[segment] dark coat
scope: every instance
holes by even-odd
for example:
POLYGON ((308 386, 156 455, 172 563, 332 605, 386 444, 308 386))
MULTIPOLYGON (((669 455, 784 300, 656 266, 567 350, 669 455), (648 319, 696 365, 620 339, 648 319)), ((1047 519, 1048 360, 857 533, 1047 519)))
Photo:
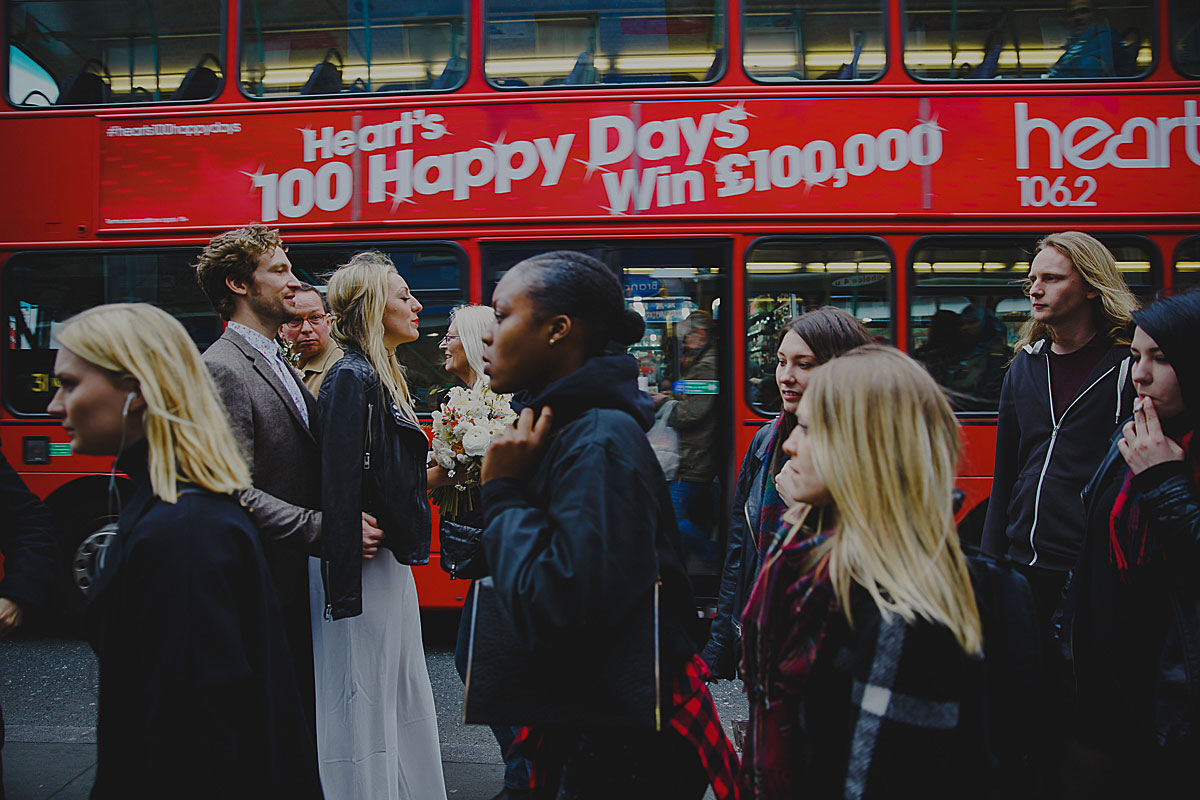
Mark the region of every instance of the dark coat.
MULTIPOLYGON (((983 711, 984 681, 983 660, 966 655, 949 629, 920 620, 910 625, 896 615, 886 621, 866 591, 856 586, 852 593, 854 627, 835 606, 801 698, 775 694, 774 702, 787 703, 794 724, 784 736, 797 784, 786 798, 967 798, 987 796, 986 739, 983 711)), ((747 678, 747 692, 762 691, 752 675, 747 678)))
POLYGON ((653 671, 653 652, 629 634, 650 607, 655 578, 662 578, 660 640, 664 697, 669 697, 670 682, 694 650, 685 626, 696 614, 691 588, 681 562, 679 536, 665 478, 645 435, 654 420, 653 399, 637 389, 637 364, 631 357, 622 355, 590 358, 582 368, 548 386, 538 397, 515 398, 514 408, 550 406, 554 413, 553 436, 527 479, 493 479, 482 486, 486 524, 482 542, 498 594, 522 641, 516 644, 533 650, 567 676, 586 664, 618 683, 623 676, 653 671))
POLYGON ((770 444, 779 422, 778 417, 775 422, 761 427, 752 439, 740 469, 731 511, 725 558, 718 595, 716 611, 710 630, 710 638, 701 655, 715 678, 733 678, 736 664, 740 663, 741 615, 754 584, 761 558, 759 547, 760 533, 758 529, 765 488, 765 475, 771 455, 770 444))
POLYGON ((1118 434, 1084 495, 1087 512, 1087 541, 1069 588, 1067 609, 1069 641, 1078 687, 1081 730, 1107 748, 1127 739, 1137 745, 1173 746, 1187 741, 1193 749, 1200 746, 1200 585, 1195 578, 1200 568, 1200 492, 1191 482, 1184 461, 1159 464, 1134 477, 1133 486, 1140 494, 1139 509, 1149 523, 1149 535, 1161 550, 1162 560, 1137 568, 1128 585, 1122 584, 1109 560, 1109 517, 1129 468, 1117 448, 1118 434))
POLYGON ((0 454, 0 531, 0 552, 4 555, 3 568, 0 572, 0 597, 15 601, 25 615, 35 614, 49 604, 53 581, 53 573, 56 548, 52 533, 50 513, 33 492, 29 490, 1 452, 0 454))
POLYGON ((1108 437, 1131 412, 1134 393, 1129 374, 1129 346, 1113 346, 1084 381, 1080 393, 1057 422, 1053 417, 1047 339, 1022 348, 1014 358, 1005 377, 1000 401, 993 484, 982 536, 982 550, 998 558, 1006 557, 1025 565, 1064 572, 1074 566, 1084 540, 1084 510, 1079 495, 1105 454, 1108 437))
POLYGON ((322 436, 322 501, 324 516, 321 552, 327 617, 338 619, 361 614, 362 511, 373 514, 384 533, 382 544, 401 564, 416 565, 429 563, 431 518, 426 489, 426 456, 430 441, 415 421, 404 418, 384 392, 377 374, 360 350, 348 348, 344 357, 329 370, 321 386, 319 408, 322 436))
POLYGON ((120 515, 118 533, 106 551, 90 594, 86 616, 89 638, 99 661, 98 764, 92 798, 170 797, 319 798, 321 793, 311 734, 303 712, 278 605, 258 534, 244 509, 230 497, 184 486, 175 505, 154 496, 145 468, 145 445, 123 458, 120 465, 135 481, 134 492, 120 515))

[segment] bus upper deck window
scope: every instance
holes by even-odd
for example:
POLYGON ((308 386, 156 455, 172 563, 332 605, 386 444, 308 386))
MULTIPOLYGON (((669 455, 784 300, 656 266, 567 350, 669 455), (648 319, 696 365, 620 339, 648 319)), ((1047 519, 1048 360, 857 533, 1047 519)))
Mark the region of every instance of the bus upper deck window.
POLYGON ((101 0, 70 2, 63 0, 18 0, 6 4, 8 40, 9 102, 19 107, 86 106, 125 103, 175 102, 212 99, 219 92, 224 71, 220 62, 222 3, 218 0, 148 0, 142 3, 101 0))
POLYGON ((912 76, 925 79, 985 81, 999 79, 1035 80, 1128 79, 1144 76, 1152 66, 1154 21, 1149 0, 1116 3, 1109 0, 1036 0, 1017 6, 974 0, 964 3, 953 0, 912 0, 905 4, 904 24, 905 42, 904 64, 912 76))
POLYGON ((351 93, 379 93, 452 90, 462 85, 467 73, 466 3, 462 0, 408 0, 386 3, 375 0, 330 0, 326 2, 282 0, 257 0, 242 3, 241 37, 242 89, 249 96, 262 98, 305 97, 351 93))
POLYGON ((887 65, 883 25, 884 14, 881 0, 848 0, 844 2, 780 2, 776 0, 746 0, 744 7, 744 66, 748 75, 761 82, 836 81, 866 80, 878 77, 887 65))
POLYGON ((703 0, 672 1, 648 0, 618 4, 583 4, 566 0, 539 0, 535 2, 498 0, 487 3, 485 72, 490 83, 498 88, 608 86, 629 84, 709 82, 718 79, 724 70, 724 26, 722 4, 703 0))

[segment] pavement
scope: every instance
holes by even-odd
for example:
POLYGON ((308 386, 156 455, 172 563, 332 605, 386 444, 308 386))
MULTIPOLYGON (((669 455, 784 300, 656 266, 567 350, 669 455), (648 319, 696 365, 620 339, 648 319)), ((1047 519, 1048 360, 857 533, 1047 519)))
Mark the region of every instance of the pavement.
MULTIPOLYGON (((0 641, 0 700, 6 726, 6 742, 2 750, 4 786, 9 800, 82 800, 88 797, 96 773, 95 710, 98 682, 95 659, 86 643, 76 640, 21 635, 0 641)), ((434 614, 423 615, 426 657, 438 712, 439 733, 448 800, 490 800, 503 786, 503 767, 495 741, 488 727, 463 725, 460 720, 462 687, 453 663, 453 644, 458 616, 434 614)), ((711 688, 728 734, 731 720, 746 717, 746 702, 739 683, 724 681, 711 688)))

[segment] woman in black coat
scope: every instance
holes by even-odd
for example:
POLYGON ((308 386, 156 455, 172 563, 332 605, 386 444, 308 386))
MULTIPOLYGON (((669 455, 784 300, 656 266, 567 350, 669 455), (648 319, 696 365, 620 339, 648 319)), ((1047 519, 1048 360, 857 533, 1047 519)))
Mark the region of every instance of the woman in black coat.
POLYGON ((134 492, 119 515, 118 530, 100 556, 86 614, 90 639, 99 661, 98 764, 92 798, 165 797, 321 797, 315 759, 275 594, 256 529, 231 493, 250 486, 250 473, 240 454, 208 372, 181 324, 159 309, 139 303, 95 307, 69 320, 60 332, 54 375, 61 385, 48 410, 62 417, 75 453, 118 457, 117 466, 134 480, 134 492))
MULTIPOLYGON (((485 360, 494 392, 519 392, 513 407, 522 409, 517 426, 494 439, 483 466, 484 548, 501 610, 513 634, 503 647, 532 655, 531 705, 485 722, 533 725, 524 735, 522 752, 531 759, 534 798, 699 798, 710 781, 719 798, 731 796, 735 754, 724 736, 703 679, 708 675, 687 634, 687 620, 696 618, 693 596, 680 559, 680 543, 666 480, 645 435, 653 420, 653 400, 637 388, 637 362, 609 346, 638 342, 645 324, 626 308, 618 279, 601 261, 564 250, 527 259, 506 273, 493 294, 496 324, 485 338, 485 360)), ((467 715, 472 713, 473 672, 468 672, 467 715)), ((494 654, 475 650, 468 670, 494 654)))
POLYGON ((1070 642, 1078 688, 1079 735, 1099 755, 1086 773, 1093 778, 1097 796, 1109 791, 1115 795, 1170 796, 1194 780, 1195 760, 1200 754, 1200 583, 1200 454, 1195 437, 1200 406, 1200 372, 1193 349, 1200 334, 1200 291, 1165 298, 1134 314, 1131 378, 1138 393, 1133 418, 1124 425, 1084 494, 1087 517, 1087 540, 1069 590, 1070 642))

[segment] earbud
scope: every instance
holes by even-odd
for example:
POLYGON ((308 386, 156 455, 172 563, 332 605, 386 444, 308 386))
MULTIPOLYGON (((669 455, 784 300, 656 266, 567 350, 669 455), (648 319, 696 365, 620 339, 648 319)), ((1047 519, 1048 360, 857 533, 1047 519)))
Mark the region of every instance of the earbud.
POLYGON ((123 418, 127 415, 132 403, 137 397, 137 392, 132 391, 127 394, 122 413, 123 418))

